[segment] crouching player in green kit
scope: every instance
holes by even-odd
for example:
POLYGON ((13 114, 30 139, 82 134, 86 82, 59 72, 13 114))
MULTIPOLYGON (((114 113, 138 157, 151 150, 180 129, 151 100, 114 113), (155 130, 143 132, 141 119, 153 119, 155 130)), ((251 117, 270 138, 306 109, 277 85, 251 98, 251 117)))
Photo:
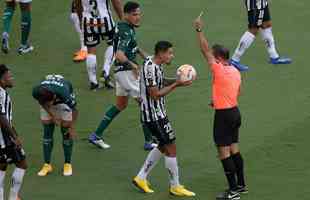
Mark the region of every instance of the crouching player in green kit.
POLYGON ((45 163, 42 168, 38 173, 38 176, 45 176, 52 171, 51 158, 51 154, 53 146, 53 136, 55 125, 59 125, 61 127, 61 131, 63 138, 63 145, 65 161, 63 172, 63 176, 72 176, 72 171, 71 158, 73 146, 73 137, 75 133, 74 125, 78 115, 78 112, 76 108, 76 102, 74 93, 72 85, 69 81, 65 80, 63 76, 59 75, 47 75, 44 80, 41 81, 40 84, 34 87, 32 93, 33 97, 37 100, 41 107, 40 115, 41 121, 43 125, 44 130, 43 143, 43 147, 44 159, 45 163))

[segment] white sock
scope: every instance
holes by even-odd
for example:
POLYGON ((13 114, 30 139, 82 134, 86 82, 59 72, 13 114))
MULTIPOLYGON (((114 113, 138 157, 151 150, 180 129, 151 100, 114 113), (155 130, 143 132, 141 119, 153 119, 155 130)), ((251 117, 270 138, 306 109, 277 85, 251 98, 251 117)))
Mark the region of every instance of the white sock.
POLYGON ((71 14, 70 18, 73 24, 75 29, 79 36, 80 40, 81 50, 87 51, 87 48, 84 43, 84 37, 83 32, 80 26, 80 21, 78 16, 77 13, 71 13, 71 14))
POLYGON ((241 38, 239 43, 235 51, 233 57, 232 55, 232 60, 239 62, 242 55, 245 53, 246 49, 248 49, 255 39, 255 35, 248 31, 246 31, 241 38))
POLYGON ((150 151, 144 163, 137 176, 141 179, 144 180, 145 180, 150 172, 158 162, 162 156, 162 154, 159 150, 158 148, 152 148, 154 149, 150 151))
POLYGON ((169 174, 170 184, 172 186, 176 186, 180 184, 179 181, 179 175, 177 161, 176 157, 169 157, 165 156, 165 166, 168 170, 169 174))
POLYGON ((270 58, 277 58, 279 57, 279 53, 278 55, 275 45, 275 41, 273 36, 272 29, 270 26, 269 28, 263 29, 261 30, 261 34, 262 38, 266 44, 267 50, 269 54, 270 58))
POLYGON ((88 75, 89 81, 95 84, 97 84, 96 69, 97 63, 96 59, 96 55, 92 54, 88 54, 87 57, 86 62, 88 75))
POLYGON ((25 170, 20 168, 15 168, 15 169, 12 176, 11 188, 10 191, 9 200, 16 200, 20 189, 22 184, 23 179, 25 172, 25 170))
POLYGON ((6 171, 4 171, 0 170, 0 200, 4 200, 4 182, 6 171))
POLYGON ((113 45, 109 45, 111 46, 108 46, 105 52, 105 61, 103 67, 103 71, 105 71, 105 74, 108 76, 110 74, 110 70, 115 58, 114 57, 114 49, 113 45))

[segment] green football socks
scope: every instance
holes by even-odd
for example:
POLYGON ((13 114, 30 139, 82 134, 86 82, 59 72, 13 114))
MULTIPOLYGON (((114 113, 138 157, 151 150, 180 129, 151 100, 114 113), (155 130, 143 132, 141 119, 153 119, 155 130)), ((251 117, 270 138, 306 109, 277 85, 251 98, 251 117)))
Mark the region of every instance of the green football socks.
POLYGON ((21 14, 21 43, 22 45, 26 45, 28 44, 28 40, 31 28, 31 12, 29 11, 22 11, 21 14))
POLYGON ((12 18, 14 14, 15 9, 13 8, 15 7, 7 6, 6 7, 3 14, 3 32, 7 32, 5 33, 9 34, 11 28, 11 24, 12 18))
POLYGON ((112 121, 120 112, 120 111, 117 107, 113 105, 113 106, 110 107, 106 112, 103 119, 102 120, 99 125, 95 132, 95 133, 98 137, 102 137, 105 129, 107 128, 112 121))
POLYGON ((43 140, 43 151, 44 159, 45 163, 50 163, 51 159, 51 155, 53 147, 53 135, 55 127, 55 124, 43 124, 44 133, 43 140))
POLYGON ((61 131, 63 138, 63 147, 64 153, 65 163, 71 163, 72 152, 73 148, 73 139, 71 139, 69 135, 68 128, 62 127, 61 126, 61 131))

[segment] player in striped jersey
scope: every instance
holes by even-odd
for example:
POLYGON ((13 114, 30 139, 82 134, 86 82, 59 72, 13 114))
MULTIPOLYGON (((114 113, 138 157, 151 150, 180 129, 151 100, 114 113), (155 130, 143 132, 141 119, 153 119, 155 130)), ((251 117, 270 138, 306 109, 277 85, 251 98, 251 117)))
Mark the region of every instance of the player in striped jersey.
POLYGON ((31 4, 32 0, 5 0, 6 4, 6 6, 3 13, 3 23, 2 44, 2 51, 7 54, 9 51, 9 34, 10 32, 12 19, 15 11, 16 5, 18 3, 19 3, 21 10, 21 41, 20 46, 18 49, 18 53, 21 54, 25 54, 30 52, 34 49, 32 45, 30 45, 29 41, 29 37, 31 29, 31 25, 32 21, 31 16, 31 4))
POLYGON ((1 126, 0 133, 0 199, 3 200, 4 198, 4 181, 8 164, 15 163, 16 167, 12 175, 11 185, 9 197, 9 200, 15 200, 18 198, 18 194, 22 184, 24 175, 27 168, 25 153, 20 140, 12 123, 12 105, 10 96, 6 90, 13 87, 13 79, 12 75, 10 71, 6 66, 1 64, 0 67, 0 128, 1 126))
MULTIPOLYGON (((105 55, 105 62, 104 69, 102 73, 101 78, 105 80, 105 85, 109 88, 114 87, 110 82, 109 74, 110 72, 110 68, 114 60, 114 55, 116 48, 117 43, 115 39, 115 33, 117 32, 110 7, 110 0, 82 0, 83 12, 83 25, 84 42, 88 50, 88 54, 86 59, 86 63, 90 85, 90 90, 95 90, 99 88, 99 84, 97 80, 96 72, 97 64, 96 51, 96 47, 100 42, 100 40, 106 40, 108 46, 105 55)), ((120 20, 123 18, 122 1, 120 0, 111 0, 113 6, 120 20)))
POLYGON ((146 60, 141 70, 140 89, 140 93, 142 101, 141 106, 142 120, 151 131, 153 136, 156 137, 159 142, 158 147, 153 149, 148 155, 141 169, 138 174, 133 180, 133 184, 145 193, 153 193, 154 191, 150 188, 147 180, 147 176, 157 163, 161 157, 165 156, 165 165, 169 172, 170 184, 170 193, 177 196, 194 196, 196 194, 186 189, 179 182, 179 177, 176 153, 175 134, 168 119, 165 108, 165 102, 164 97, 173 91, 176 87, 190 85, 191 81, 184 82, 177 80, 170 81, 165 83, 163 68, 163 64, 170 64, 173 58, 174 58, 172 44, 167 41, 160 41, 155 46, 155 56, 146 60))
POLYGON ((272 31, 272 25, 268 1, 266 0, 245 0, 245 4, 248 12, 248 30, 243 34, 231 60, 231 64, 233 64, 240 71, 244 71, 249 70, 247 66, 240 64, 240 59, 241 57, 254 41, 257 35, 260 31, 263 41, 266 43, 266 47, 270 58, 270 64, 289 64, 293 61, 290 58, 280 57, 276 49, 274 37, 272 31))

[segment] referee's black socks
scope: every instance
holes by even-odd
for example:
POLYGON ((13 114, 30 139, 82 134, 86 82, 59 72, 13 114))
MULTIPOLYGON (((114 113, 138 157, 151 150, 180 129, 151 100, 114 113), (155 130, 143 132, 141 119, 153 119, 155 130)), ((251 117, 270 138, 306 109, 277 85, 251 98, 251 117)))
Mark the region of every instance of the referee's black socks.
POLYGON ((240 153, 239 151, 238 153, 234 154, 231 156, 234 162, 236 168, 237 182, 238 186, 242 186, 243 187, 245 186, 244 169, 244 162, 241 154, 240 153))
POLYGON ((231 155, 230 157, 229 157, 225 159, 221 160, 224 170, 227 180, 229 184, 229 189, 233 191, 236 191, 238 189, 236 181, 236 167, 233 159, 231 155))

